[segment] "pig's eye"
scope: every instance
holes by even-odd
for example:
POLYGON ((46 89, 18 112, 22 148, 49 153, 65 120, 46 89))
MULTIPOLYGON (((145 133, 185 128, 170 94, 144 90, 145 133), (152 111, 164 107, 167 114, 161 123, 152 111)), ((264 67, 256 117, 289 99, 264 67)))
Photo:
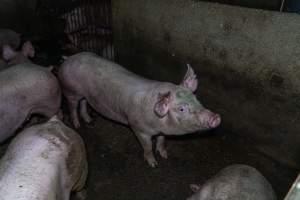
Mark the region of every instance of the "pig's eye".
POLYGON ((182 113, 186 113, 188 110, 188 105, 186 104, 184 104, 182 105, 177 109, 182 113))

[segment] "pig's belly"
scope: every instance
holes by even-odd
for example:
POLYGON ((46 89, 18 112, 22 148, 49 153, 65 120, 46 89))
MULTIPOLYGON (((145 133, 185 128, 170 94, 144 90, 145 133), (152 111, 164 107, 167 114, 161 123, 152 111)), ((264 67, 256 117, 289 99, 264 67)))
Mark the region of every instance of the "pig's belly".
POLYGON ((91 98, 87 98, 88 103, 99 113, 105 117, 121 123, 127 125, 128 123, 128 121, 126 115, 120 107, 119 105, 112 105, 113 102, 110 102, 110 101, 106 99, 102 99, 90 97, 91 98))

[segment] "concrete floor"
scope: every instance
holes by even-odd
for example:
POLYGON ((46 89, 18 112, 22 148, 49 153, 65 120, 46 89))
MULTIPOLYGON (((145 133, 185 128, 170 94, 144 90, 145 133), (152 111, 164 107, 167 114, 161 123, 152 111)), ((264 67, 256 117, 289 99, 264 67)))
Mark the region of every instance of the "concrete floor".
MULTIPOLYGON (((153 169, 143 160, 143 153, 140 145, 134 135, 128 127, 124 126, 103 118, 93 111, 92 113, 94 121, 90 124, 83 124, 78 130, 86 145, 88 155, 89 171, 88 180, 86 185, 88 200, 151 200, 155 199, 160 200, 180 200, 185 199, 192 194, 189 188, 189 184, 194 183, 202 183, 221 169, 231 164, 238 163, 248 164, 258 169, 271 183, 278 196, 278 199, 282 199, 285 195, 295 178, 297 173, 295 169, 290 169, 258 153, 250 141, 245 141, 236 137, 234 133, 224 130, 222 126, 214 130, 203 133, 198 133, 177 137, 170 137, 167 141, 167 146, 169 157, 166 161, 158 156, 159 166, 153 169)), ((6 148, 11 141, 7 141, 0 146, 0 157, 4 154, 6 148)), ((70 126, 68 115, 65 115, 65 123, 70 126)))

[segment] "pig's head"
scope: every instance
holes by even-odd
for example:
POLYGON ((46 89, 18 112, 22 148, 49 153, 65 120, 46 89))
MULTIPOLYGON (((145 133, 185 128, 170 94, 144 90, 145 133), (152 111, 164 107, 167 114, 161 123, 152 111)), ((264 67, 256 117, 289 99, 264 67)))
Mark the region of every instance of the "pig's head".
POLYGON ((33 58, 35 55, 35 49, 30 41, 28 41, 24 43, 22 47, 22 54, 26 57, 28 57, 33 58))
POLYGON ((19 51, 14 50, 11 46, 7 45, 3 45, 2 52, 2 56, 4 60, 8 62, 9 65, 13 65, 18 64, 29 61, 28 57, 34 57, 35 53, 35 50, 33 46, 30 41, 28 41, 23 44, 22 49, 23 50, 19 51))
POLYGON ((2 56, 5 61, 8 61, 12 59, 17 56, 18 52, 13 49, 10 45, 3 45, 2 48, 2 56))
POLYGON ((185 76, 180 85, 177 85, 166 92, 158 94, 157 102, 155 103, 154 110, 157 116, 164 120, 165 127, 164 134, 181 134, 188 133, 201 130, 205 130, 217 127, 220 123, 221 119, 219 115, 214 113, 207 109, 199 102, 194 94, 196 90, 198 85, 198 81, 194 72, 192 68, 188 64, 188 70, 185 76))

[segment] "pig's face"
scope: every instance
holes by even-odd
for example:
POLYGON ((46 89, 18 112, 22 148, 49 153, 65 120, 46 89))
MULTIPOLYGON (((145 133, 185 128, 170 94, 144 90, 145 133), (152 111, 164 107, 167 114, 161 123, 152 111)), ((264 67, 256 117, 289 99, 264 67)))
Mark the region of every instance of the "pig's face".
POLYGON ((192 77, 186 75, 181 85, 175 87, 175 89, 169 91, 169 92, 159 95, 158 100, 155 106, 155 111, 158 116, 165 120, 165 122, 168 128, 167 128, 166 132, 170 131, 170 134, 182 134, 196 131, 201 130, 205 130, 217 127, 220 123, 221 119, 220 116, 203 107, 196 97, 193 93, 197 87, 197 80, 195 75, 190 66, 188 72, 192 77), (191 82, 183 82, 187 80, 191 82))
POLYGON ((25 57, 28 57, 33 58, 35 55, 35 49, 30 41, 28 41, 24 43, 22 47, 22 52, 25 57))

